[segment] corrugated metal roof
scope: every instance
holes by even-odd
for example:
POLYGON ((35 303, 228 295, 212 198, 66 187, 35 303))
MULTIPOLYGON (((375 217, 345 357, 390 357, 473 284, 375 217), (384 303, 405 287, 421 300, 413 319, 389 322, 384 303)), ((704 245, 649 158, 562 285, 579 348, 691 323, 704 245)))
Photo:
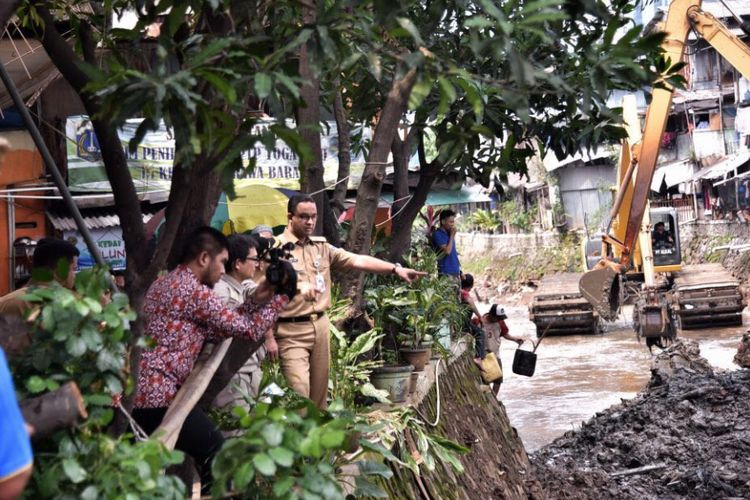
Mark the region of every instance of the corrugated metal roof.
POLYGON ((543 164, 547 172, 551 172, 557 169, 577 162, 583 165, 587 163, 593 163, 609 157, 613 155, 614 151, 613 147, 601 146, 595 151, 580 151, 575 154, 562 159, 559 159, 553 151, 549 150, 543 159, 543 164))
MULTIPOLYGON (((83 216, 83 220, 89 229, 102 229, 112 227, 116 227, 120 225, 119 217, 115 214, 101 214, 99 215, 93 215, 83 216)), ((77 226, 73 217, 63 216, 47 212, 46 214, 51 223, 56 230, 63 231, 77 230, 77 226)), ((153 213, 143 213, 143 220, 144 224, 153 217, 153 213)))
POLYGON ((724 177, 730 172, 750 160, 750 151, 745 150, 737 153, 716 164, 702 169, 693 176, 693 180, 703 179, 712 180, 724 177))
POLYGON ((693 175, 693 165, 687 159, 659 166, 654 173, 651 185, 651 189, 658 193, 663 182, 668 188, 691 180, 693 175))

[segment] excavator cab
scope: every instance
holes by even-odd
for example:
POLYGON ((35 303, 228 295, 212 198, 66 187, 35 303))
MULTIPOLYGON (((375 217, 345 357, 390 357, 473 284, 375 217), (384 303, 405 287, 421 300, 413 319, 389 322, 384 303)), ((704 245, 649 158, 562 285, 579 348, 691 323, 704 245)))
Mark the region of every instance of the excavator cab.
POLYGON ((678 224, 676 210, 670 207, 660 207, 650 209, 650 216, 652 229, 651 236, 655 272, 671 272, 680 270, 681 264, 681 253, 678 224))

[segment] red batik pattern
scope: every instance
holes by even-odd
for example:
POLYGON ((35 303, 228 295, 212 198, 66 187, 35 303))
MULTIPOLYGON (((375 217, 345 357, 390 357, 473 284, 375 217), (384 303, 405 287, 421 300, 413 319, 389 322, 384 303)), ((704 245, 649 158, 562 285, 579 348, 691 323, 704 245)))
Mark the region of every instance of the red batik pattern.
POLYGON ((217 341, 227 337, 239 337, 257 341, 276 321, 279 313, 288 302, 286 295, 275 295, 267 304, 257 304, 250 299, 234 310, 227 308, 221 299, 206 286, 200 283, 191 270, 184 266, 180 266, 153 283, 146 295, 144 309, 146 323, 145 334, 157 343, 154 347, 143 352, 141 357, 135 404, 136 408, 156 408, 169 406, 179 388, 189 375, 205 341, 217 341))

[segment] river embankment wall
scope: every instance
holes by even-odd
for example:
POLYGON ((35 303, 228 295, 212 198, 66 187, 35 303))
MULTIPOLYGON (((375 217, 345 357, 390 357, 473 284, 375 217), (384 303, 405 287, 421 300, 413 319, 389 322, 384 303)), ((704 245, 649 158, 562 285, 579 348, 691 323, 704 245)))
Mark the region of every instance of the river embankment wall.
POLYGON ((471 348, 452 359, 438 378, 439 394, 435 383, 428 387, 422 400, 415 405, 424 419, 437 422, 436 427, 427 427, 431 431, 469 448, 469 452, 459 457, 464 473, 457 474, 446 462, 438 461, 434 470, 429 472, 423 465, 421 477, 417 478, 407 467, 392 467, 393 477, 380 483, 392 499, 412 498, 459 499, 492 498, 541 500, 547 497, 533 474, 529 460, 520 437, 509 421, 504 405, 480 384, 479 372, 472 358, 471 348))
POLYGON ((510 234, 494 235, 482 233, 458 233, 456 241, 463 272, 471 273, 482 282, 503 283, 509 284, 512 289, 518 285, 536 282, 546 274, 564 272, 578 272, 582 270, 582 253, 580 249, 580 235, 573 233, 562 234, 541 232, 528 234, 510 234))
POLYGON ((722 263, 726 269, 743 282, 747 282, 750 271, 750 224, 719 220, 717 221, 694 221, 680 225, 680 239, 682 247, 683 259, 684 264, 696 264, 714 262, 722 263))
POLYGON ((484 257, 499 258, 509 258, 525 254, 551 250, 560 246, 561 240, 559 234, 550 232, 523 234, 491 234, 475 232, 469 233, 457 233, 456 238, 457 250, 463 259, 475 259, 484 257))

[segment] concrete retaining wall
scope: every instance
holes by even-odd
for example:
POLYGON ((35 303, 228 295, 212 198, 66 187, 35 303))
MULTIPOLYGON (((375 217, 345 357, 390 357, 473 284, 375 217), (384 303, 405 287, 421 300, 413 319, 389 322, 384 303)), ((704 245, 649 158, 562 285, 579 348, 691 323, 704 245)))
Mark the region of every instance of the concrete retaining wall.
POLYGON ((557 248, 560 244, 559 234, 546 232, 530 234, 504 234, 498 235, 482 233, 457 233, 456 240, 457 249, 462 259, 475 259, 479 257, 506 258, 530 252, 535 252, 541 249, 557 248))
POLYGON ((724 221, 696 221, 679 226, 683 252, 683 262, 687 264, 696 264, 710 262, 719 262, 736 277, 743 282, 747 282, 750 271, 750 251, 742 246, 750 243, 750 224, 724 221))
MULTIPOLYGON (((537 481, 532 478, 528 457, 516 430, 511 426, 503 404, 495 399, 492 393, 481 389, 479 373, 472 359, 471 351, 467 351, 453 361, 440 376, 440 418, 437 427, 429 429, 466 447, 471 451, 459 458, 465 470, 463 474, 457 474, 446 463, 438 462, 434 471, 429 471, 424 467, 419 482, 408 469, 401 467, 392 467, 394 475, 391 479, 380 481, 391 499, 491 499, 526 500, 530 498, 545 498, 537 481)), ((437 391, 434 383, 418 407, 419 411, 429 420, 435 418, 437 411, 437 391)))
POLYGON ((730 236, 733 238, 744 238, 746 242, 750 242, 750 224, 744 224, 732 221, 715 220, 711 221, 693 221, 680 225, 680 237, 684 246, 689 245, 690 241, 696 236, 705 237, 719 237, 730 236))

